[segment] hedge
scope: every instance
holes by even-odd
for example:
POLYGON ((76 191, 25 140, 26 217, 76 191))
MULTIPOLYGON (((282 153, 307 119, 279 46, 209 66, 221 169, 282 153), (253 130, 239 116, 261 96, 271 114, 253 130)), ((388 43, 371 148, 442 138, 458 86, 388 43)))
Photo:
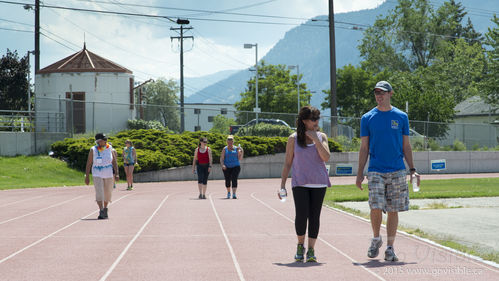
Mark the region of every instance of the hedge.
POLYGON ((290 135, 294 132, 293 129, 283 125, 279 125, 260 123, 252 126, 246 126, 242 127, 237 131, 236 135, 239 136, 277 136, 286 137, 290 135))
MULTIPOLYGON (((220 155, 223 148, 226 144, 226 135, 217 133, 201 132, 186 132, 182 134, 170 134, 164 131, 158 130, 129 130, 120 132, 108 139, 116 150, 119 156, 122 155, 124 144, 127 139, 131 140, 137 150, 138 165, 136 167, 136 172, 143 172, 190 165, 192 164, 194 150, 198 146, 199 137, 203 136, 208 138, 209 146, 212 150, 214 163, 219 163, 220 155)), ((73 168, 84 171, 90 147, 95 145, 93 138, 81 138, 77 139, 67 138, 64 140, 53 143, 51 148, 55 157, 61 158, 68 162, 73 168)), ((236 135, 234 144, 243 146, 245 153, 245 157, 279 153, 285 152, 287 137, 259 137, 251 136, 237 137, 236 135)), ((341 151, 341 146, 336 142, 329 138, 329 144, 330 150, 336 152, 341 151)), ((120 175, 124 175, 123 168, 123 161, 122 157, 118 157, 118 164, 120 168, 120 175)))

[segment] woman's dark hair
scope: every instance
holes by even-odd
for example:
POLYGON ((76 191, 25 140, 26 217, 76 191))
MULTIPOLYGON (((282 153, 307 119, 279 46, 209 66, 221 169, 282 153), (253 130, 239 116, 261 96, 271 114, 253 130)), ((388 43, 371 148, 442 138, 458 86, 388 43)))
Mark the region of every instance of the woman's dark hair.
POLYGON ((305 125, 303 121, 309 119, 315 118, 319 118, 320 116, 320 111, 316 108, 312 106, 305 106, 300 109, 300 111, 298 117, 296 121, 297 133, 297 140, 298 144, 302 147, 306 147, 306 134, 305 136, 306 129, 305 125))
POLYGON ((200 137, 199 140, 198 147, 201 147, 201 143, 206 139, 207 141, 207 138, 205 137, 200 137))

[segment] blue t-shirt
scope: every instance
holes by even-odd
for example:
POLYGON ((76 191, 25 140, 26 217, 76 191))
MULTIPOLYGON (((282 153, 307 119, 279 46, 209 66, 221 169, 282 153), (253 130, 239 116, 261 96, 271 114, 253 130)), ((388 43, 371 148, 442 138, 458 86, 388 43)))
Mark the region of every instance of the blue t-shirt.
POLYGON ((368 171, 383 173, 393 172, 405 169, 403 149, 403 135, 409 135, 409 123, 407 114, 395 107, 388 111, 381 111, 375 108, 363 115, 361 121, 361 130, 360 137, 369 136, 369 154, 370 158, 368 171))

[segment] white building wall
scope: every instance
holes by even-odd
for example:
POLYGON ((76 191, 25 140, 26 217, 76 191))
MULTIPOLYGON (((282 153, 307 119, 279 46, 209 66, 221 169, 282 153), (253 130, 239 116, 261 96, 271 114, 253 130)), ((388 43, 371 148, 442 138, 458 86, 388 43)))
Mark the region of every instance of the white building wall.
POLYGON ((200 125, 199 126, 201 131, 206 131, 210 130, 213 126, 212 118, 220 114, 224 115, 225 117, 235 119, 235 108, 233 104, 212 104, 188 103, 184 104, 185 128, 186 131, 196 131, 196 126, 200 125), (199 114, 197 114, 195 109, 199 109, 199 114), (221 113, 223 109, 226 114, 221 113))
MULTIPOLYGON (((126 129, 127 120, 133 118, 134 112, 130 107, 130 84, 129 79, 134 77, 132 74, 124 73, 102 73, 84 72, 82 73, 61 73, 37 74, 35 87, 36 103, 37 112, 40 112, 40 120, 45 119, 42 115, 49 115, 44 112, 62 112, 65 116, 66 110, 66 101, 64 100, 67 92, 85 92, 85 112, 86 132, 102 131, 106 132, 115 131, 126 129)), ((37 125, 39 131, 53 131, 45 122, 40 122, 37 125)))

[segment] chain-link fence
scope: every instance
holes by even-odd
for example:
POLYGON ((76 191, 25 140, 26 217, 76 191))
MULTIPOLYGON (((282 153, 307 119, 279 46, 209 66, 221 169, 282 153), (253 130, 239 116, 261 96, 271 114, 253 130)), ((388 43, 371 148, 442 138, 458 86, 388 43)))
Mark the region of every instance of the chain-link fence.
MULTIPOLYGON (((182 121, 180 106, 169 106, 91 102, 79 100, 36 98, 36 113, 0 111, 0 130, 22 131, 26 132, 33 131, 35 127, 38 133, 48 132, 59 133, 65 133, 71 136, 80 133, 94 133, 100 131, 111 133, 127 129, 127 124, 129 120, 157 121, 170 130, 177 132, 181 131, 182 121)), ((488 123, 475 123, 471 124, 410 121, 410 139, 414 150, 483 150, 498 147, 499 126, 488 123)), ((231 123, 235 133, 238 128, 254 124, 257 118, 261 123, 284 124, 294 128, 297 114, 260 112, 238 111, 230 104, 186 104, 183 111, 184 131, 208 131, 213 127, 217 117, 222 116, 231 123)), ((334 136, 348 150, 357 150, 359 146, 360 124, 360 118, 322 116, 319 124, 322 130, 329 136, 334 136)), ((230 133, 230 125, 227 125, 227 133, 230 133)))

